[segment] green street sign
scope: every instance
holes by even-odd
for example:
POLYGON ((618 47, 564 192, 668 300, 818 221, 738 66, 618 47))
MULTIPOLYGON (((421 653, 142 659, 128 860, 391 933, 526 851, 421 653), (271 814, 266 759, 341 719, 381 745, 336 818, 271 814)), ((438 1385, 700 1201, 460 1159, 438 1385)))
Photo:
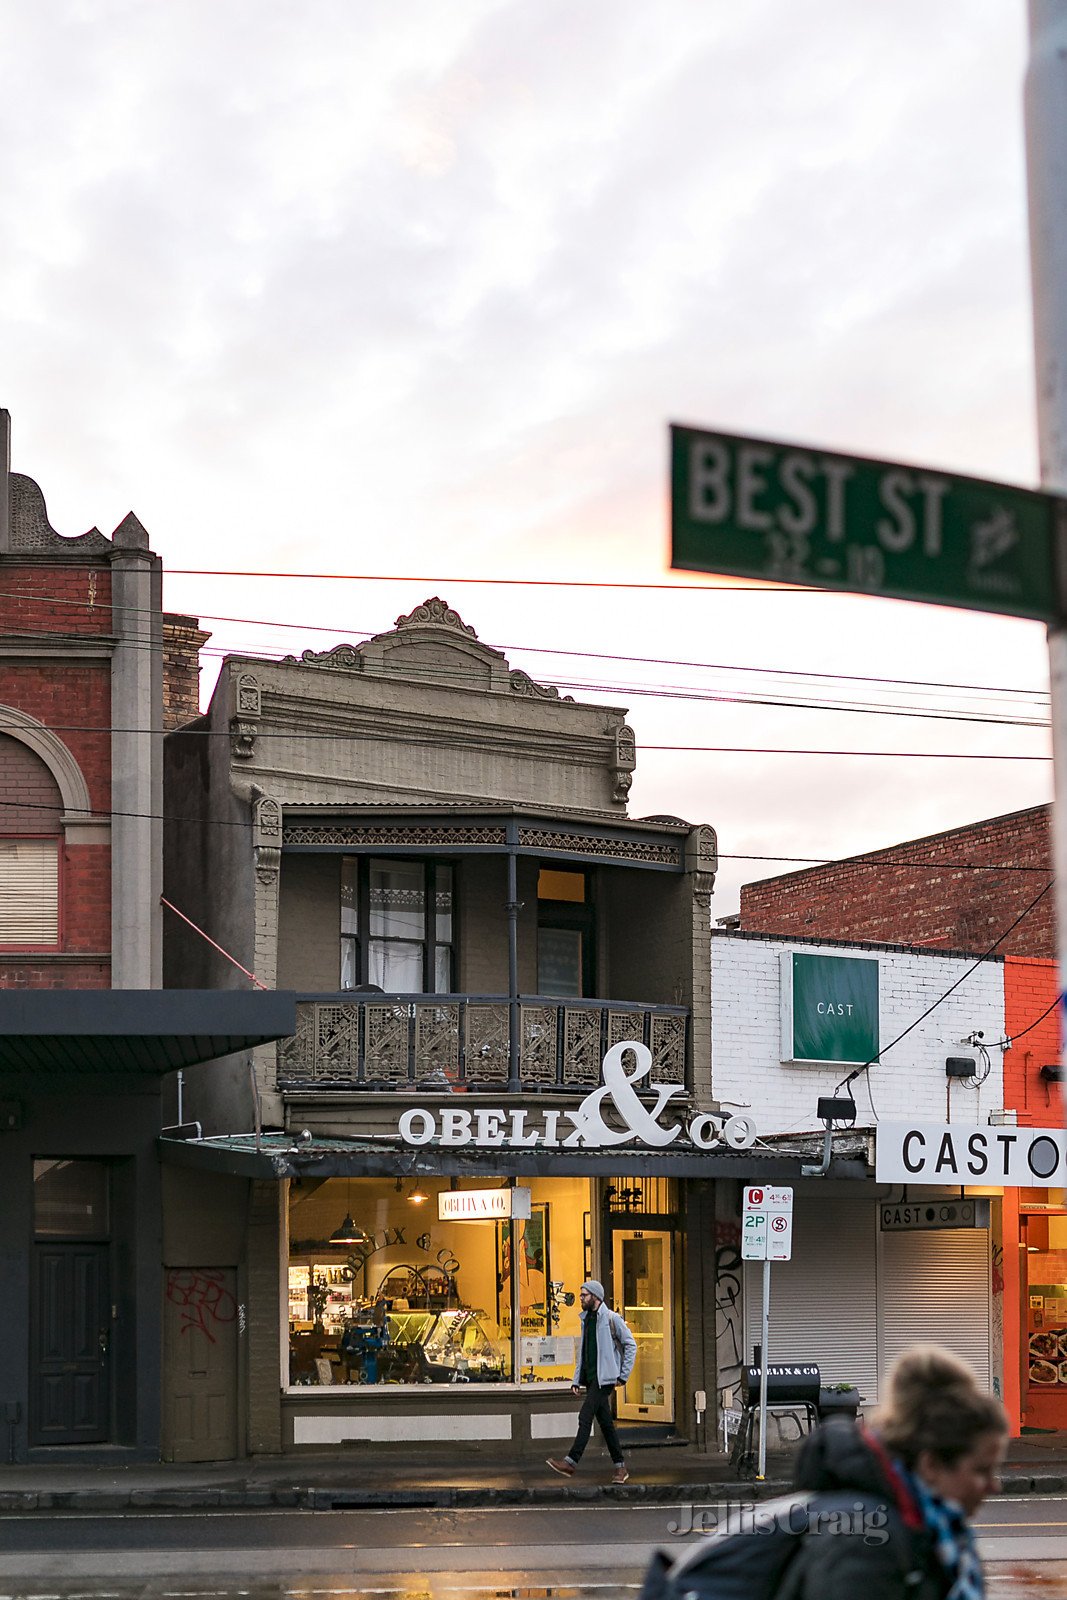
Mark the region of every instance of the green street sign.
POLYGON ((764 440, 732 436, 674 425, 671 429, 672 479, 672 568, 960 606, 1049 621, 1061 618, 1056 567, 1057 527, 1065 501, 1050 494, 952 474, 764 440))

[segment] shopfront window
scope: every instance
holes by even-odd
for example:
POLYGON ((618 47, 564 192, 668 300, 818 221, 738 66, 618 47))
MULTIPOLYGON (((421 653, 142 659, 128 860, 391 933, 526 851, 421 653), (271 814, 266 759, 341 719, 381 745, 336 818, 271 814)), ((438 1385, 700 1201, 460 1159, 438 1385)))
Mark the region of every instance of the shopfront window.
POLYGON ((341 871, 340 935, 340 986, 343 990, 371 984, 388 993, 450 993, 453 981, 453 869, 448 863, 343 857, 341 871))
POLYGON ((1028 1336, 1028 1374, 1030 1388, 1040 1390, 1058 1390, 1060 1395, 1067 1393, 1067 1213, 1031 1214, 1023 1218, 1022 1237, 1026 1245, 1028 1336))
MULTIPOLYGON (((589 1179, 530 1179, 531 1217, 523 1220, 439 1220, 439 1195, 456 1193, 450 1180, 337 1179, 318 1184, 294 1182, 290 1187, 288 1300, 291 1386, 570 1382, 580 1333, 578 1290, 589 1269, 586 1260, 590 1198, 589 1179), (518 1274, 519 1323, 513 1328, 512 1270, 518 1274)), ((503 1178, 459 1182, 459 1190, 502 1190, 503 1178)))

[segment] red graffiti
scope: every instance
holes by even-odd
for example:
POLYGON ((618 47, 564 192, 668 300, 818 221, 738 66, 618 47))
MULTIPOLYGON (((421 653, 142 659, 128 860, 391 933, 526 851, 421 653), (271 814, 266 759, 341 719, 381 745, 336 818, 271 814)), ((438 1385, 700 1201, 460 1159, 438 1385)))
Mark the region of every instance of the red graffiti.
POLYGON ((167 1288, 167 1300, 182 1309, 180 1332, 199 1331, 212 1343, 216 1342, 212 1324, 232 1323, 237 1317, 237 1305, 233 1296, 225 1286, 222 1273, 188 1269, 173 1269, 168 1273, 167 1288))
POLYGON ((739 1222, 733 1219, 718 1219, 715 1225, 716 1246, 733 1245, 740 1245, 741 1239, 741 1230, 739 1222))

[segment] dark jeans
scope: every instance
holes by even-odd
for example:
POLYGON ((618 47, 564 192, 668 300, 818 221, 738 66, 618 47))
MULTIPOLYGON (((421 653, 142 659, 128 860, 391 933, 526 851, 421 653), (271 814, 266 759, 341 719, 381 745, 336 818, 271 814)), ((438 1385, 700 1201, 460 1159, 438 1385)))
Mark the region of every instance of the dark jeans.
POLYGON ((580 1411, 575 1439, 568 1453, 569 1459, 577 1465, 589 1441, 593 1420, 597 1421, 613 1463, 620 1466, 624 1459, 617 1433, 611 1407, 613 1386, 603 1387, 594 1382, 588 1386, 580 1411))

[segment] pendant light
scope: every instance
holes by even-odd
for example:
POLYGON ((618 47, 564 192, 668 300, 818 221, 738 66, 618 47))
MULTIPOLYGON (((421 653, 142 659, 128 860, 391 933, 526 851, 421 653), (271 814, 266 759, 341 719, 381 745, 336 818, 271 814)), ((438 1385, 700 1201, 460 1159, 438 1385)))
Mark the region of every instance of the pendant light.
POLYGON ((429 1196, 423 1191, 420 1183, 417 1180, 408 1198, 410 1203, 418 1205, 425 1203, 429 1196))
POLYGON ((351 1214, 351 1178, 347 1182, 347 1200, 346 1213, 343 1221, 331 1234, 329 1238, 329 1244, 356 1244, 365 1242, 368 1236, 362 1228, 355 1224, 351 1214))

